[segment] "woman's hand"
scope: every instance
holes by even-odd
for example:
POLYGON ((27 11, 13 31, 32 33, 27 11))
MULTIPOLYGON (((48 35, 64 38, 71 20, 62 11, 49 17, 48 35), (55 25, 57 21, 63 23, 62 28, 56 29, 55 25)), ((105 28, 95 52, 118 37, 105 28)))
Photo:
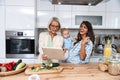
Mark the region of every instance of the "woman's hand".
POLYGON ((48 56, 44 54, 42 56, 43 61, 44 60, 48 60, 48 56))
POLYGON ((62 47, 62 48, 64 52, 64 53, 68 50, 64 47, 62 47))
POLYGON ((86 37, 82 39, 82 44, 84 44, 88 43, 88 42, 90 38, 91 37, 86 37))

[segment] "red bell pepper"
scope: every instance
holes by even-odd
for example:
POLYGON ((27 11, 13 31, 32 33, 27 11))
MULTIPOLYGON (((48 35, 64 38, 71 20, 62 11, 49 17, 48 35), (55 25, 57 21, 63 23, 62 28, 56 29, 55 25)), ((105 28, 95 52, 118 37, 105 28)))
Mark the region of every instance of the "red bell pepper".
POLYGON ((4 64, 4 68, 5 66, 8 70, 9 71, 13 70, 12 69, 12 65, 8 64, 10 63, 5 63, 7 64, 4 64))
POLYGON ((13 61, 8 63, 13 67, 14 67, 16 63, 13 61))

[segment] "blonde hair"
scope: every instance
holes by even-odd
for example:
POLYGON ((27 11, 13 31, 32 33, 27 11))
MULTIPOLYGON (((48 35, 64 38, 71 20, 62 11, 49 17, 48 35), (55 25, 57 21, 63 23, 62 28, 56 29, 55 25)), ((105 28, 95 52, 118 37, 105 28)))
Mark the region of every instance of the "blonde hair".
POLYGON ((50 21, 48 25, 48 30, 50 30, 50 26, 53 21, 57 22, 58 24, 58 28, 59 26, 58 31, 59 31, 61 27, 61 25, 58 18, 57 17, 53 17, 50 21))
POLYGON ((61 31, 61 35, 62 35, 64 31, 69 31, 68 28, 62 28, 61 31))

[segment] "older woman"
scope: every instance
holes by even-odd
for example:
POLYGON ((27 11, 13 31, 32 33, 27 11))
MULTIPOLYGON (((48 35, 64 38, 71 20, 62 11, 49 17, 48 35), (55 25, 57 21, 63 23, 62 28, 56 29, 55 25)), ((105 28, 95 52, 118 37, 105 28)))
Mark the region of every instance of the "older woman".
POLYGON ((63 39, 62 36, 61 36, 56 33, 60 30, 61 26, 59 21, 58 18, 54 17, 53 17, 50 22, 48 26, 48 32, 41 32, 39 36, 39 53, 40 53, 38 58, 38 62, 40 62, 41 64, 42 60, 48 59, 47 55, 44 55, 42 49, 42 47, 49 47, 62 48, 63 43, 63 39))

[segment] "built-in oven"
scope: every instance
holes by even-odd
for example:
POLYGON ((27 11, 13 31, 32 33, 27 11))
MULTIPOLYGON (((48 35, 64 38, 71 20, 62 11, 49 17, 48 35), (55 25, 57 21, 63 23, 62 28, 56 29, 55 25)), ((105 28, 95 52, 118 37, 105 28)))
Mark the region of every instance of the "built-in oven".
POLYGON ((6 31, 6 57, 9 58, 34 58, 35 54, 35 41, 34 34, 34 30, 20 30, 18 31, 6 31))

